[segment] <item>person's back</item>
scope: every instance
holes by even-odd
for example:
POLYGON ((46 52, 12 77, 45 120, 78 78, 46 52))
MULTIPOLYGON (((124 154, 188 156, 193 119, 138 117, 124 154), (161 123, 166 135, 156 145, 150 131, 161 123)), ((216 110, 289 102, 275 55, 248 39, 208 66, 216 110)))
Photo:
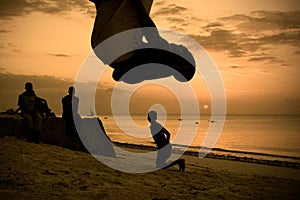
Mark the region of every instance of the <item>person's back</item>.
POLYGON ((72 116, 72 96, 68 95, 66 95, 66 96, 62 98, 62 103, 63 109, 62 118, 69 118, 67 117, 72 116))
POLYGON ((75 125, 75 120, 77 124, 80 123, 80 117, 78 113, 79 98, 75 96, 75 88, 72 86, 71 85, 68 89, 68 95, 62 98, 62 106, 63 110, 62 117, 65 121, 66 123, 66 130, 69 137, 72 141, 76 141, 78 139, 77 134, 76 126, 75 125))
POLYGON ((51 112, 51 110, 48 106, 47 100, 39 97, 37 97, 35 102, 36 104, 36 110, 42 117, 49 118, 55 118, 55 113, 51 112))
POLYGON ((31 82, 27 82, 25 85, 25 92, 23 92, 20 96, 19 94, 18 102, 18 106, 19 106, 18 110, 21 110, 21 116, 24 118, 28 136, 28 141, 32 142, 39 143, 42 126, 42 119, 40 115, 37 111, 37 109, 36 102, 38 97, 36 95, 33 89, 33 86, 31 82))
POLYGON ((68 92, 69 94, 62 98, 62 105, 63 109, 62 118, 66 119, 69 118, 73 118, 73 110, 75 113, 75 115, 78 111, 78 107, 79 101, 78 97, 75 96, 75 90, 73 86, 69 87, 68 92))
POLYGON ((18 102, 18 106, 20 106, 20 108, 21 112, 26 113, 31 113, 35 111, 36 109, 36 99, 37 97, 33 89, 32 84, 28 82, 28 83, 25 84, 25 91, 20 95, 19 96, 18 102))
POLYGON ((156 144, 158 148, 159 149, 163 147, 169 143, 168 137, 167 139, 165 135, 165 134, 169 134, 163 127, 163 126, 156 121, 152 122, 151 123, 150 128, 153 139, 156 144))

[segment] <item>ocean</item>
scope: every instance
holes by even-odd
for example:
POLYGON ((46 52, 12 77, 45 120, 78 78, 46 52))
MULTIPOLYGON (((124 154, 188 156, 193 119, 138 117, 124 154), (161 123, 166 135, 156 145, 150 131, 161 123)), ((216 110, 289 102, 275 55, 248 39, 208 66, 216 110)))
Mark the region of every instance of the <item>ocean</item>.
MULTIPOLYGON (((226 117, 223 129, 216 143, 211 152, 217 154, 271 160, 290 161, 300 163, 300 116, 249 115, 230 115, 226 117)), ((122 123, 124 131, 118 126, 113 116, 99 116, 103 123, 106 131, 111 140, 117 142, 142 145, 151 146, 155 146, 152 139, 149 127, 149 123, 146 116, 142 115, 136 115, 131 118, 128 116, 118 116, 118 124, 122 123), (136 123, 131 125, 131 122, 136 123), (133 126, 136 125, 141 127, 133 126)), ((189 151, 199 152, 210 125, 218 122, 211 119, 209 115, 202 115, 198 121, 197 117, 192 115, 182 118, 176 115, 169 115, 164 119, 159 117, 158 120, 171 134, 171 140, 174 149, 179 148, 182 144, 186 144, 186 141, 174 143, 172 141, 177 134, 183 135, 183 138, 189 138, 190 134, 195 134, 194 139, 189 146, 189 151), (188 125, 183 131, 177 133, 182 122, 188 125)))

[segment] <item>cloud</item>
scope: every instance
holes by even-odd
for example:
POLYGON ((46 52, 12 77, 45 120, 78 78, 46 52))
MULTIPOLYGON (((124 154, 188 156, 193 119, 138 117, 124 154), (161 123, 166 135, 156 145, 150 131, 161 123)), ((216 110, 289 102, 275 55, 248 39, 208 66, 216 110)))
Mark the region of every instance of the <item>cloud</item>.
POLYGON ((208 24, 204 27, 206 29, 218 27, 222 27, 223 25, 223 23, 219 22, 212 22, 208 24))
POLYGON ((227 51, 231 57, 240 57, 245 55, 247 50, 246 45, 245 45, 243 40, 244 40, 243 36, 241 34, 237 34, 232 31, 221 29, 214 29, 216 30, 212 30, 209 36, 194 35, 190 35, 191 37, 195 39, 203 46, 207 49, 218 51, 227 51))
POLYGON ((10 19, 13 17, 18 16, 22 16, 29 13, 36 11, 45 13, 50 14, 62 14, 66 13, 70 11, 77 10, 81 12, 90 14, 94 8, 93 3, 90 2, 86 0, 71 0, 65 1, 49 0, 45 1, 41 0, 10 0, 8 1, 0 1, 0 15, 2 19, 10 19))
POLYGON ((157 7, 157 8, 155 12, 151 12, 151 18, 156 22, 160 21, 161 22, 163 21, 168 24, 171 25, 169 28, 182 32, 183 32, 185 27, 189 26, 191 21, 193 20, 194 16, 189 13, 190 12, 187 8, 173 4, 166 4, 166 3, 162 1, 154 4, 156 5, 153 5, 157 7))
POLYGON ((157 6, 161 6, 165 4, 165 2, 161 1, 154 1, 154 4, 152 5, 157 6))
POLYGON ((247 28, 252 27, 256 30, 260 29, 265 30, 271 28, 284 29, 299 28, 300 26, 299 21, 300 13, 299 11, 291 12, 268 11, 254 11, 250 13, 250 16, 246 15, 242 15, 240 14, 228 16, 220 18, 218 19, 224 22, 228 22, 232 23, 233 22, 237 24, 239 28, 247 28))
POLYGON ((1 29, 0 32, 1 33, 8 33, 12 31, 1 29))
POLYGON ((238 69, 245 68, 241 66, 237 66, 233 65, 235 66, 228 66, 232 69, 238 69))
POLYGON ((261 43, 266 44, 289 44, 295 46, 300 47, 300 29, 297 31, 285 32, 268 36, 264 36, 258 39, 261 43))
POLYGON ((164 6, 160 8, 157 12, 153 13, 153 16, 164 15, 162 16, 171 15, 180 15, 184 12, 189 10, 188 9, 184 7, 180 6, 178 6, 175 4, 169 4, 171 5, 164 6))
POLYGON ((292 102, 300 102, 300 99, 291 99, 287 98, 283 101, 292 102))
POLYGON ((171 23, 178 23, 176 24, 180 23, 184 23, 187 21, 185 19, 177 17, 168 17, 165 19, 171 23))
POLYGON ((300 50, 298 50, 293 53, 296 55, 300 55, 300 50))
POLYGON ((50 54, 46 54, 48 55, 56 57, 72 57, 70 55, 58 53, 57 54, 51 53, 50 54))
POLYGON ((17 99, 19 94, 24 91, 24 84, 29 81, 33 83, 34 88, 36 91, 38 96, 47 99, 49 105, 51 109, 53 109, 55 113, 60 113, 61 108, 60 101, 61 97, 66 94, 67 88, 72 85, 72 81, 68 79, 62 79, 52 76, 23 75, 17 74, 8 73, 4 71, 0 71, 0 94, 1 102, 0 109, 2 110, 10 108, 17 108, 17 99))
MULTIPOLYGON (((256 11, 246 15, 234 15, 218 18, 219 21, 209 22, 207 25, 202 27, 204 31, 199 30, 198 33, 202 34, 191 34, 190 36, 197 40, 202 45, 207 49, 215 51, 223 51, 232 57, 243 57, 247 55, 251 55, 259 52, 268 55, 261 58, 251 58, 250 61, 267 60, 265 59, 276 61, 272 57, 268 51, 272 46, 285 45, 290 45, 299 48, 300 46, 300 12, 278 12, 256 11)), ((300 52, 297 49, 295 53, 300 52)))
POLYGON ((266 11, 255 11, 250 14, 257 16, 258 17, 255 17, 251 18, 251 21, 258 21, 262 22, 266 24, 275 24, 282 28, 286 29, 295 28, 300 28, 300 21, 299 23, 300 17, 300 13, 299 11, 291 12, 284 12, 272 11, 274 12, 266 11))
MULTIPOLYGON (((41 75, 29 75, 15 74, 6 72, 4 68, 0 68, 0 96, 1 102, 0 107, 0 111, 11 108, 17 108, 17 103, 18 95, 24 91, 24 84, 29 81, 33 83, 34 90, 38 96, 46 99, 51 109, 58 115, 60 115, 62 111, 61 98, 66 95, 69 86, 74 85, 74 81, 70 79, 64 79, 57 77, 53 76, 41 75)), ((113 91, 113 87, 108 84, 102 83, 98 87, 95 95, 97 100, 96 102, 97 112, 110 113, 111 103, 111 96, 113 91)), ((124 90, 123 92, 128 92, 124 90)))
POLYGON ((49 76, 27 75, 16 74, 8 73, 1 73, 0 71, 0 83, 1 81, 0 90, 1 92, 6 91, 12 91, 19 90, 24 88, 24 83, 29 81, 33 83, 35 87, 43 89, 44 88, 48 88, 50 87, 55 88, 59 88, 63 85, 69 85, 72 81, 68 79, 61 79, 53 76, 49 76))
POLYGON ((272 74, 272 72, 265 70, 261 70, 260 73, 267 74, 268 75, 272 74))
MULTIPOLYGON (((300 46, 300 11, 290 12, 266 11, 252 11, 249 15, 239 14, 231 15, 222 17, 209 21, 199 18, 201 15, 195 15, 186 8, 172 4, 167 5, 166 3, 158 6, 159 10, 151 15, 159 20, 165 20, 171 25, 172 29, 183 31, 192 30, 187 34, 196 40, 207 49, 214 51, 224 52, 231 57, 236 58, 248 56, 251 56, 256 53, 264 53, 268 57, 272 57, 270 49, 274 46, 283 45, 290 45, 299 48, 300 46)), ((296 48, 295 53, 299 52, 296 48)))
POLYGON ((174 4, 170 4, 166 5, 163 3, 162 3, 158 5, 156 4, 157 7, 161 7, 155 12, 151 13, 151 17, 154 18, 156 18, 162 20, 166 20, 168 23, 174 25, 172 26, 177 28, 175 29, 182 29, 182 27, 186 26, 189 24, 190 24, 191 17, 193 17, 190 13, 189 15, 189 11, 187 8, 174 4))
POLYGON ((261 57, 253 57, 247 60, 250 61, 276 61, 276 58, 275 57, 267 56, 263 57, 265 56, 261 57))
POLYGON ((240 15, 233 15, 228 17, 218 18, 222 21, 228 23, 235 23, 235 28, 237 32, 241 32, 248 37, 247 40, 254 39, 260 42, 260 45, 267 44, 277 44, 281 43, 293 45, 299 47, 300 41, 300 12, 279 12, 259 11, 255 11, 250 14, 252 16, 240 15))
POLYGON ((0 43, 0 50, 3 50, 1 51, 0 51, 0 55, 9 55, 17 53, 22 53, 21 49, 16 45, 10 42, 4 42, 0 43), (3 51, 4 50, 6 51, 3 51))
POLYGON ((27 11, 30 6, 29 3, 28 4, 26 0, 12 0, 8 1, 0 1, 0 16, 3 18, 7 18, 15 16, 23 15, 26 14, 27 11))
POLYGON ((252 18, 246 15, 239 14, 235 14, 235 15, 228 16, 220 18, 218 18, 222 21, 234 21, 239 22, 250 21, 251 19, 252 18))

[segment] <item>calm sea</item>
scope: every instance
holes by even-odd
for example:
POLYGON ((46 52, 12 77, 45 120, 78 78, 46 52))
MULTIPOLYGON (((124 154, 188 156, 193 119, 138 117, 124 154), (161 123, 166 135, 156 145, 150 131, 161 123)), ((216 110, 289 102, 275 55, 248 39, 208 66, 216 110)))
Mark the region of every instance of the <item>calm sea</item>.
MULTIPOLYGON (((223 129, 217 142, 213 149, 213 153, 242 156, 275 160, 292 160, 296 162, 300 162, 300 116, 265 116, 243 115, 232 115, 226 117, 225 123, 223 129)), ((112 116, 100 116, 107 133, 112 140, 119 142, 154 146, 149 128, 149 124, 145 115, 137 115, 130 118, 127 116, 119 116, 119 121, 125 126, 126 131, 121 130, 112 116), (144 129, 131 125, 133 121, 136 125, 144 127, 144 129), (137 136, 136 132, 141 134, 137 136), (135 133, 133 137, 131 133, 135 133), (130 134, 125 134, 125 132, 130 134)), ((198 151, 203 144, 204 139, 207 134, 208 128, 213 123, 218 123, 218 121, 211 121, 210 116, 201 116, 200 121, 194 116, 190 116, 183 118, 175 115, 171 115, 166 118, 165 122, 159 118, 158 120, 168 129, 171 134, 171 140, 175 137, 179 128, 180 124, 184 122, 188 126, 183 134, 187 137, 191 134, 195 133, 195 137, 190 146, 192 151, 198 151)), ((174 147, 181 144, 177 142, 174 147)))

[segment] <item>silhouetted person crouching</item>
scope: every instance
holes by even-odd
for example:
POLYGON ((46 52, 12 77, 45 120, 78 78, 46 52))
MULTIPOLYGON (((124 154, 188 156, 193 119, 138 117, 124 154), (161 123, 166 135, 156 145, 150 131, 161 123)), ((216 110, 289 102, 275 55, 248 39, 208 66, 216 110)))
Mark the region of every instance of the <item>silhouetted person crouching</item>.
POLYGON ((167 129, 166 129, 160 124, 156 121, 157 119, 157 113, 154 111, 150 111, 148 114, 148 120, 151 124, 150 127, 151 133, 155 143, 156 143, 157 147, 156 167, 159 168, 163 168, 163 169, 171 167, 177 164, 178 164, 179 168, 179 171, 184 171, 185 169, 185 160, 183 159, 177 159, 179 160, 171 161, 167 162, 167 159, 170 157, 172 149, 172 144, 169 142, 170 138, 170 134, 167 129))

